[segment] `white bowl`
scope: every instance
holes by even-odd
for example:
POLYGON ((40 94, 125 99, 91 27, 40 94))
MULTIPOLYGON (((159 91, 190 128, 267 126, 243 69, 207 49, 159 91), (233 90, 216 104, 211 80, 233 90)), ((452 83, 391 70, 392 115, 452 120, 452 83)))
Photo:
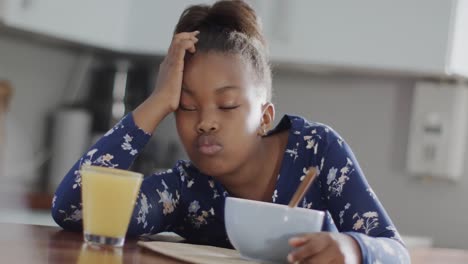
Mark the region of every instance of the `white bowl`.
POLYGON ((227 197, 225 207, 225 223, 228 236, 232 244, 240 253, 244 257, 248 259, 258 260, 277 263, 283 263, 287 262, 287 256, 292 250, 288 243, 289 239, 294 236, 307 233, 321 232, 324 216, 324 212, 316 210, 300 208, 290 208, 286 205, 282 205, 230 197, 227 197))

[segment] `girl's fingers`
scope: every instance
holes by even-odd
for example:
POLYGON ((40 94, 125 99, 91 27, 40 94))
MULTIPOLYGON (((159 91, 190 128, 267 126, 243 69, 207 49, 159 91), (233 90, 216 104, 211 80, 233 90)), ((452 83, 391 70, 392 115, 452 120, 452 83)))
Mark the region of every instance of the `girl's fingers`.
POLYGON ((184 64, 184 59, 186 52, 187 51, 193 53, 196 51, 195 44, 190 40, 186 40, 171 46, 171 48, 168 52, 168 53, 163 62, 165 70, 174 70, 177 72, 183 72, 184 64))
MULTIPOLYGON (((182 43, 189 41, 190 41, 194 44, 198 42, 198 38, 195 36, 199 34, 199 30, 194 32, 184 32, 174 35, 170 46, 168 50, 168 55, 173 54, 179 54, 179 50, 181 46, 184 47, 184 51, 188 49, 185 44, 182 43)), ((195 52, 195 50, 191 48, 190 52, 195 52)))
POLYGON ((192 53, 195 53, 196 50, 194 45, 193 45, 186 50, 192 53))
POLYGON ((338 260, 340 259, 334 254, 333 255, 333 251, 329 250, 324 250, 319 253, 304 259, 300 260, 299 263, 307 263, 305 264, 312 263, 310 264, 319 263, 343 263, 343 262, 338 260))
POLYGON ((188 39, 192 37, 196 37, 200 32, 198 31, 194 31, 192 32, 182 32, 174 35, 173 38, 173 43, 174 41, 174 40, 183 39, 188 39))
POLYGON ((190 37, 192 38, 182 39, 178 39, 172 43, 168 52, 168 54, 176 55, 180 55, 180 52, 183 51, 185 55, 185 50, 188 50, 192 52, 192 53, 195 52, 195 45, 198 41, 199 40, 195 37, 190 37))
POLYGON ((301 261, 312 257, 320 252, 319 248, 310 244, 311 243, 308 243, 303 246, 293 251, 288 255, 287 260, 291 263, 301 262, 301 261))
POLYGON ((195 36, 198 34, 189 33, 183 32, 185 33, 181 33, 174 35, 173 39, 171 43, 171 46, 177 45, 179 43, 187 40, 198 41, 198 38, 195 36))
POLYGON ((288 240, 290 246, 295 247, 299 247, 305 244, 308 240, 306 237, 294 237, 290 239, 289 238, 289 242, 288 240))
POLYGON ((326 237, 320 233, 315 234, 310 234, 303 236, 290 239, 289 242, 291 246, 296 247, 296 249, 291 252, 288 256, 288 262, 292 263, 306 259, 318 254, 326 248, 328 244, 326 237))
POLYGON ((181 60, 184 58, 186 50, 187 50, 193 53, 195 52, 195 45, 194 41, 187 39, 185 39, 173 44, 168 54, 168 59, 171 60, 181 60))
POLYGON ((175 57, 178 59, 183 59, 187 50, 193 53, 195 52, 195 44, 193 41, 189 40, 185 40, 181 42, 180 42, 174 52, 175 57))

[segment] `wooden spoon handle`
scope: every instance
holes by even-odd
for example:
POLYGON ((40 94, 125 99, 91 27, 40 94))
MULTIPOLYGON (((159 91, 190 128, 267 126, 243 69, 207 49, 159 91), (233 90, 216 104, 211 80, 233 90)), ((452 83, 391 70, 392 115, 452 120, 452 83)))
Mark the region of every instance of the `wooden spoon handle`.
POLYGON ((309 167, 308 171, 305 177, 294 194, 288 205, 288 206, 292 208, 297 206, 299 202, 303 197, 309 188, 311 184, 315 178, 317 173, 315 167, 309 167))

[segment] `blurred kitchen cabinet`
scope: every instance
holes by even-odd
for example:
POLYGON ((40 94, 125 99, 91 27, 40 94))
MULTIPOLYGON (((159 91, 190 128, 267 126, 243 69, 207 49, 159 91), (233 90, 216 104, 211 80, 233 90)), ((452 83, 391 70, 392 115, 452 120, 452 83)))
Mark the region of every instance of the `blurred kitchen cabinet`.
POLYGON ((468 17, 468 0, 394 0, 390 1, 358 0, 349 1, 335 0, 320 1, 300 0, 291 1, 273 0, 249 0, 263 19, 264 30, 270 42, 271 57, 273 61, 280 64, 326 71, 340 69, 403 73, 419 75, 444 76, 461 76, 468 77, 468 17))
POLYGON ((90 45, 103 48, 118 48, 124 40, 123 38, 126 28, 128 11, 131 2, 127 0, 82 0, 78 1, 72 0, 0 0, 0 21, 8 27, 25 31, 53 37, 59 39, 90 45))
POLYGON ((0 22, 11 28, 53 37, 59 39, 106 49, 118 52, 137 53, 152 55, 161 55, 165 54, 169 46, 176 23, 185 7, 191 4, 215 2, 207 0, 191 0, 177 1, 155 0, 97 0, 0 0, 0 22))
POLYGON ((136 1, 131 1, 131 8, 128 17, 128 22, 126 35, 122 50, 135 53, 161 55, 165 55, 172 39, 173 32, 177 22, 181 14, 185 8, 192 4, 209 3, 216 2, 213 0, 179 0, 175 1, 157 0, 140 0, 136 1))
MULTIPOLYGON (((269 44, 271 59, 276 65, 314 71, 333 71, 338 70, 399 73, 415 75, 432 76, 468 77, 468 4, 468 0, 394 0, 390 1, 358 0, 349 1, 335 0, 320 1, 302 0, 287 1, 281 0, 247 0, 256 10, 262 20, 265 34, 269 44)), ((170 43, 174 27, 184 8, 191 4, 204 3, 213 3, 215 0, 186 0, 182 1, 150 0, 79 0, 0 0, 0 22, 8 27, 102 48, 118 52, 152 55, 164 55, 170 43)))

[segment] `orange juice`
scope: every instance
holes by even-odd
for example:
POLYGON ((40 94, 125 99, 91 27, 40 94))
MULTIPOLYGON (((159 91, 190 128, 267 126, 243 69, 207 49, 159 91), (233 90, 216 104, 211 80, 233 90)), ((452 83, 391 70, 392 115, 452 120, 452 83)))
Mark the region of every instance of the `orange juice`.
POLYGON ((122 170, 92 166, 88 166, 81 169, 82 185, 83 229, 86 241, 115 246, 122 246, 125 235, 127 231, 131 215, 133 211, 137 195, 141 185, 142 179, 142 175, 138 173, 122 170))

